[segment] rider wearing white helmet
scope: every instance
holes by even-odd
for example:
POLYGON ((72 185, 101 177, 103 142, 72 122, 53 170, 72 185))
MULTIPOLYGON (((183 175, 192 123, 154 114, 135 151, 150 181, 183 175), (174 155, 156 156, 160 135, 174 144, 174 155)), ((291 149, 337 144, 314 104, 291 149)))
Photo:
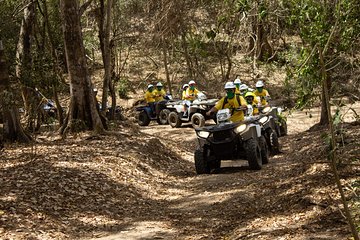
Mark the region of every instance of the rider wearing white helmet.
POLYGON ((219 110, 226 108, 229 108, 231 111, 231 115, 232 115, 230 119, 232 122, 236 122, 244 120, 244 112, 238 109, 242 107, 246 109, 246 103, 245 99, 241 96, 235 94, 236 87, 234 83, 232 82, 227 82, 224 87, 224 88, 226 92, 226 96, 220 99, 213 108, 210 109, 206 114, 210 117, 211 113, 215 113, 219 110))
POLYGON ((147 103, 155 102, 154 86, 151 84, 150 83, 147 87, 147 90, 145 94, 145 99, 147 103))
POLYGON ((147 103, 150 107, 152 111, 153 114, 155 114, 155 105, 156 97, 154 89, 154 86, 151 84, 150 83, 147 87, 147 91, 145 93, 145 99, 147 103))
POLYGON ((194 80, 190 80, 192 81, 189 81, 189 88, 187 88, 185 95, 185 100, 187 100, 192 101, 196 99, 197 95, 199 92, 200 91, 196 88, 196 84, 194 80))
POLYGON ((156 85, 156 91, 155 89, 154 93, 156 97, 155 96, 155 101, 158 102, 164 100, 164 98, 166 95, 166 93, 161 82, 158 82, 156 85))
POLYGON ((240 91, 240 95, 245 96, 246 92, 248 92, 248 86, 245 84, 241 84, 239 89, 240 91))
POLYGON ((256 90, 254 92, 255 96, 260 98, 261 104, 262 105, 266 105, 268 104, 267 99, 271 97, 266 89, 264 89, 264 84, 262 80, 258 80, 260 81, 257 81, 255 87, 256 85, 256 90))
POLYGON ((185 98, 186 94, 186 91, 189 86, 189 84, 184 84, 182 87, 182 100, 183 100, 187 99, 185 98))
POLYGON ((235 89, 236 93, 236 94, 240 94, 240 90, 241 80, 238 78, 237 77, 234 81, 234 85, 236 86, 236 91, 235 89))

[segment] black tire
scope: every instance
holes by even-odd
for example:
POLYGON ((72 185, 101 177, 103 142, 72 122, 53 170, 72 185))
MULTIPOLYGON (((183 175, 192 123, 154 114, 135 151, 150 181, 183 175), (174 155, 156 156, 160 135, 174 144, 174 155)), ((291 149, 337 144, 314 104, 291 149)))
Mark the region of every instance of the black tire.
POLYGON ((268 129, 266 133, 268 137, 268 147, 269 145, 271 155, 275 155, 280 153, 280 146, 277 133, 271 129, 268 129))
POLYGON ((198 113, 194 113, 191 118, 191 123, 194 129, 195 128, 200 128, 204 126, 205 124, 205 118, 202 114, 198 113))
POLYGON ((207 151, 209 151, 205 148, 202 150, 196 150, 194 155, 195 165, 195 169, 197 174, 209 174, 211 170, 211 169, 207 160, 207 151))
POLYGON ((168 116, 168 123, 169 123, 171 127, 176 128, 181 126, 182 122, 180 118, 179 117, 178 113, 173 111, 174 112, 170 112, 168 116))
POLYGON ((250 169, 255 170, 260 170, 262 167, 262 161, 260 148, 258 142, 254 139, 250 138, 252 139, 247 140, 245 144, 246 144, 245 146, 247 158, 249 165, 250 169))
POLYGON ((259 139, 259 143, 261 151, 262 164, 268 164, 269 162, 269 153, 268 146, 266 140, 264 136, 261 136, 259 139))
POLYGON ((281 119, 280 122, 280 136, 286 136, 288 134, 287 125, 286 121, 283 119, 281 119))
POLYGON ((138 124, 141 126, 148 126, 150 122, 151 121, 149 117, 145 111, 141 111, 138 116, 138 124))
POLYGON ((212 162, 211 161, 210 168, 211 169, 220 169, 221 167, 221 161, 220 160, 216 160, 212 162))
POLYGON ((168 116, 170 112, 170 110, 166 109, 162 109, 159 113, 157 120, 158 124, 160 125, 164 125, 168 124, 168 116))

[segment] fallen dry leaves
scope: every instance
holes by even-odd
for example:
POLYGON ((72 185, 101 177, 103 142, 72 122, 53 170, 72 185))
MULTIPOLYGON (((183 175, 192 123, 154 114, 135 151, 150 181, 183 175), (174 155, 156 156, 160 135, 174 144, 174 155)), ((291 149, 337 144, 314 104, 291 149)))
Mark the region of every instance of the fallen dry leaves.
MULTIPOLYGON (((281 139, 284 148, 284 153, 271 159, 270 163, 260 171, 250 171, 243 164, 236 167, 225 167, 217 174, 196 176, 191 157, 195 146, 193 129, 187 127, 166 131, 166 127, 154 125, 140 130, 128 123, 129 126, 118 128, 116 133, 104 136, 79 135, 62 141, 54 137, 38 136, 38 142, 33 146, 15 145, 7 147, 1 155, 0 168, 0 239, 83 239, 103 237, 109 235, 121 239, 190 239, 312 239, 319 237, 326 239, 347 239, 349 232, 341 212, 342 207, 326 161, 321 132, 308 132, 287 136, 281 139)), ((349 126, 346 129, 347 142, 341 150, 347 157, 343 162, 359 162, 359 126, 349 126)), ((360 193, 354 186, 359 175, 359 167, 347 166, 340 168, 344 183, 348 186, 347 193, 354 207, 358 202, 354 197, 360 193)))

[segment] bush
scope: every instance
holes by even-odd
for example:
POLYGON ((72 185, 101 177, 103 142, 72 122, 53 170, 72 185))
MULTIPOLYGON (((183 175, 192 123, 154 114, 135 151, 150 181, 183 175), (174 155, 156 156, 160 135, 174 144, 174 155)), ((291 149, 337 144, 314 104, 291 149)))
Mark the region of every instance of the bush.
POLYGON ((129 86, 129 82, 127 78, 121 78, 118 85, 118 89, 119 97, 122 99, 128 99, 129 86))

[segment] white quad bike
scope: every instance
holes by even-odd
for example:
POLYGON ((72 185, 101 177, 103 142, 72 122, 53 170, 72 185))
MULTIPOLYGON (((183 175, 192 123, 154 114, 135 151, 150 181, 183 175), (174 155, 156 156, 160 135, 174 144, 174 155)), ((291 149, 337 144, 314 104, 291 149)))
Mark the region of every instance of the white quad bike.
POLYGON ((212 116, 207 116, 206 113, 208 111, 215 105, 218 99, 207 99, 205 94, 199 93, 197 98, 193 102, 187 101, 170 102, 166 104, 166 108, 170 110, 168 117, 168 123, 174 128, 181 127, 182 123, 186 123, 190 122, 194 128, 199 128, 204 126, 206 120, 215 118, 212 116))

